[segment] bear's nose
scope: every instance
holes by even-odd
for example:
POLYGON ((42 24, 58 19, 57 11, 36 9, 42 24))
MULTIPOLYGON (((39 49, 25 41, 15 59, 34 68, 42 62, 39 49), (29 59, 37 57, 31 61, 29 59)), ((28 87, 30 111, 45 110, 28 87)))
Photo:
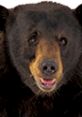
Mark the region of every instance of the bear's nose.
POLYGON ((55 64, 54 60, 48 59, 44 60, 43 60, 40 65, 41 72, 45 75, 48 76, 53 75, 56 71, 57 70, 56 63, 55 64))

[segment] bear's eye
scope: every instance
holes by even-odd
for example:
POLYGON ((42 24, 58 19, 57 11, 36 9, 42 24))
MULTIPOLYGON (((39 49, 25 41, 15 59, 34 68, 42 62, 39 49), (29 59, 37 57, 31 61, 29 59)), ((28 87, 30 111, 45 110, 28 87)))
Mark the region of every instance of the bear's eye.
POLYGON ((59 38, 60 43, 62 46, 66 46, 67 44, 67 38, 66 37, 63 37, 59 38))
POLYGON ((37 36, 38 36, 37 32, 33 32, 35 33, 32 33, 28 41, 28 42, 30 46, 38 44, 37 43, 37 36))

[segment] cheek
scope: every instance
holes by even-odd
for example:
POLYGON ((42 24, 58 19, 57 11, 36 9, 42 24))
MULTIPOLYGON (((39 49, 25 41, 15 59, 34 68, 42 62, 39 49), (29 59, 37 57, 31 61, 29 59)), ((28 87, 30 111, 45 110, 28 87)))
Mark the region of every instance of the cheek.
POLYGON ((74 47, 71 48, 71 46, 67 51, 66 53, 63 53, 62 57, 64 69, 64 72, 68 71, 76 67, 77 63, 78 63, 80 54, 79 49, 77 49, 74 47), (78 51, 77 52, 77 50, 78 50, 78 51))
POLYGON ((23 54, 25 59, 30 61, 35 58, 35 47, 30 47, 27 45, 24 49, 24 54, 23 54))

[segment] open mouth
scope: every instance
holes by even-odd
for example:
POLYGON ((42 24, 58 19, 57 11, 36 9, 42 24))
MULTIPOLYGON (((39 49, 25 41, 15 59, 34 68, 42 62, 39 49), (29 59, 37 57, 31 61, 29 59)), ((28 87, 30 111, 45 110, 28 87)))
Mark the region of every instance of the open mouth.
POLYGON ((41 77, 35 77, 32 75, 31 75, 33 79, 35 79, 36 84, 41 91, 46 92, 46 93, 51 92, 56 88, 57 84, 57 78, 50 79, 46 79, 41 77))
POLYGON ((42 78, 40 78, 40 87, 46 90, 48 90, 53 89, 53 88, 56 84, 56 79, 50 80, 46 80, 42 78))

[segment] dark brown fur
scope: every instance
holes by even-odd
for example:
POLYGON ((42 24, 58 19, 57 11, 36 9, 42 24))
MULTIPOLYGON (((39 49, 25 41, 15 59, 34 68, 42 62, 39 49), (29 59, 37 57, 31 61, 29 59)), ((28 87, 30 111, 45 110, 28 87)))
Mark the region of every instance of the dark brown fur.
MULTIPOLYGON (((1 6, 0 7, 0 117, 61 117, 82 117, 82 61, 81 63, 82 57, 82 38, 81 19, 82 9, 81 11, 82 6, 78 7, 77 9, 73 10, 65 6, 51 2, 44 2, 39 4, 21 5, 9 10, 1 6), (60 69, 61 73, 59 77, 62 80, 58 80, 58 84, 56 88, 49 92, 43 91, 38 87, 34 77, 33 73, 37 74, 35 69, 39 70, 38 65, 39 67, 40 62, 44 60, 44 54, 46 58, 53 58, 58 67, 61 63, 60 69), (39 36, 37 38, 39 42, 33 45, 29 43, 29 39, 33 36, 32 35, 35 31, 40 32, 39 36), (35 68, 31 69, 31 68, 37 59, 40 54, 41 56, 35 68), (61 37, 66 37, 63 39, 68 39, 66 45, 62 45, 61 37)), ((55 78, 58 78, 59 73, 55 72, 55 78)), ((43 75, 41 71, 40 70, 40 74, 43 75)))

